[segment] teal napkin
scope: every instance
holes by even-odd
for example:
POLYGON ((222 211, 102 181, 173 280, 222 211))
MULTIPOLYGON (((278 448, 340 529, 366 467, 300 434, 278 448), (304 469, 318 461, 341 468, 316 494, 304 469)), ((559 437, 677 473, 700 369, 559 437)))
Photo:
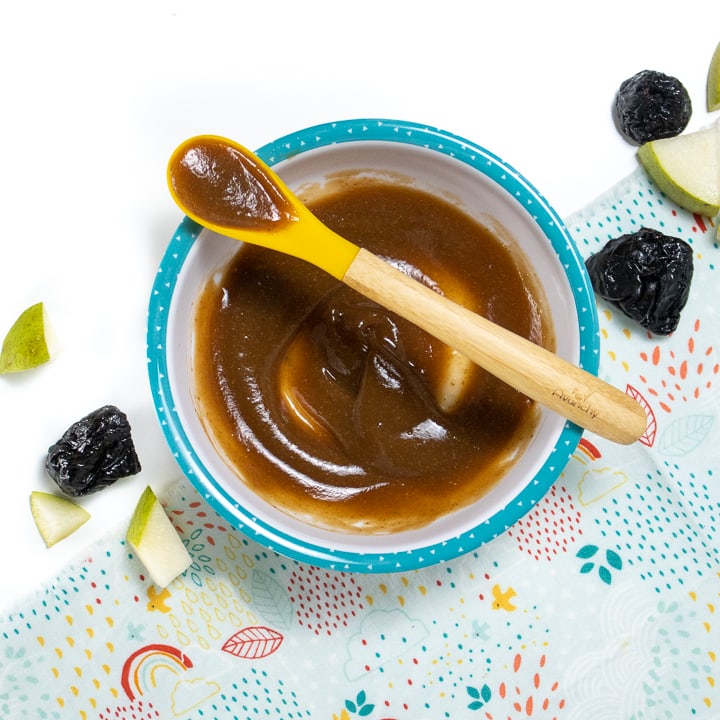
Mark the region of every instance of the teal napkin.
POLYGON ((687 240, 694 248, 695 272, 690 299, 676 333, 666 338, 652 337, 600 300, 601 376, 644 402, 652 419, 647 435, 632 447, 616 446, 587 432, 563 473, 546 497, 504 535, 456 560, 417 571, 378 575, 355 575, 312 567, 278 556, 233 530, 181 479, 162 500, 194 559, 191 568, 163 591, 155 589, 124 539, 125 527, 117 527, 56 578, 0 618, 0 716, 4 718, 245 720, 249 718, 352 720, 470 718, 493 720, 535 717, 583 720, 720 718, 720 561, 717 536, 720 525, 720 444, 718 435, 720 322, 717 299, 719 253, 711 221, 675 208, 638 170, 566 222, 584 256, 598 250, 608 239, 646 225, 687 240))

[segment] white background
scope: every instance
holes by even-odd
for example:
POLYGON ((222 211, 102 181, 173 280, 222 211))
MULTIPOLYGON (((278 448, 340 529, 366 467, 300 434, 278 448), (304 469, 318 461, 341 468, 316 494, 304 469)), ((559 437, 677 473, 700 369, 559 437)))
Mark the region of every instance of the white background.
POLYGON ((28 373, 0 378, 0 609, 41 585, 109 529, 126 523, 145 484, 161 489, 180 475, 156 422, 146 374, 145 351, 146 308, 155 271, 180 217, 165 188, 165 165, 173 148, 191 134, 210 132, 229 136, 252 148, 308 125, 347 118, 386 117, 435 125, 483 145, 522 172, 564 217, 585 205, 636 168, 635 150, 616 133, 609 110, 620 81, 647 67, 678 76, 689 90, 695 108, 689 129, 697 129, 715 119, 704 110, 707 66, 720 36, 718 0, 680 2, 522 2, 341 0, 227 0, 128 0, 116 3, 43 0, 2 4, 0 22, 0 338, 27 306, 43 300, 64 349, 55 362, 28 373), (143 472, 83 501, 93 518, 74 535, 48 551, 36 531, 27 503, 30 490, 54 490, 42 467, 46 450, 73 421, 109 402, 128 413, 143 472))

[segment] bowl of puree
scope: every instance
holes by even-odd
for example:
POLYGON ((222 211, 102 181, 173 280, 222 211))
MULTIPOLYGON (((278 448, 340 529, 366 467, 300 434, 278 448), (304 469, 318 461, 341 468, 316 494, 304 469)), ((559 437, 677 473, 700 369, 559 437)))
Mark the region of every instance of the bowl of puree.
MULTIPOLYGON (((273 551, 302 562, 345 571, 382 572, 414 569, 454 558, 488 542, 511 526, 547 492, 574 452, 583 430, 523 396, 433 337, 302 260, 213 233, 186 217, 181 221, 165 252, 152 290, 148 322, 148 367, 155 408, 168 444, 187 479, 218 514, 239 531, 273 551)), ((559 217, 545 199, 520 173, 478 144, 436 128, 390 119, 358 119, 313 126, 272 142, 255 151, 327 226, 439 293, 596 374, 598 359, 598 326, 592 290, 582 258, 559 217)))

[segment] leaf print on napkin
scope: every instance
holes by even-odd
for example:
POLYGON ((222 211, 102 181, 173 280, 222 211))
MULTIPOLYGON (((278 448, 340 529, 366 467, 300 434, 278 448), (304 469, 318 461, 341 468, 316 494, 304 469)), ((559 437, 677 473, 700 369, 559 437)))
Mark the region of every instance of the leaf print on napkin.
MULTIPOLYGON (((576 557, 588 561, 583 564, 579 571, 582 574, 589 574, 596 566, 596 562, 589 559, 595 557, 599 549, 598 546, 589 544, 584 546, 576 553, 576 557)), ((623 568, 622 558, 615 551, 608 549, 605 553, 605 559, 608 565, 618 572, 623 568)), ((597 562, 597 569, 600 579, 609 586, 612 582, 612 575, 610 570, 604 564, 597 562)))
POLYGON ((657 419, 651 405, 638 389, 627 383, 626 388, 626 394, 638 402, 644 408, 647 418, 647 426, 645 431, 638 441, 650 448, 654 445, 657 432, 657 419))
POLYGON ((293 609, 291 601, 287 592, 275 579, 260 571, 254 570, 252 574, 252 592, 256 608, 267 622, 287 631, 292 626, 293 609))
POLYGON ((468 709, 475 711, 480 709, 489 702, 492 696, 492 693, 487 683, 478 690, 475 686, 469 686, 466 688, 468 694, 472 700, 468 705, 468 709))
POLYGON ((222 646, 222 650, 236 657, 247 659, 258 659, 266 657, 276 652, 284 640, 284 636, 273 629, 262 626, 244 628, 231 636, 222 646))
POLYGON ((356 714, 361 717, 365 717, 369 715, 373 712, 375 707, 374 704, 367 703, 367 697, 365 691, 360 691, 357 695, 355 701, 347 699, 345 702, 345 707, 348 712, 352 714, 356 714))
POLYGON ((681 456, 689 454, 701 444, 710 432, 714 419, 712 415, 691 415, 677 419, 669 425, 661 437, 658 449, 667 456, 681 456))

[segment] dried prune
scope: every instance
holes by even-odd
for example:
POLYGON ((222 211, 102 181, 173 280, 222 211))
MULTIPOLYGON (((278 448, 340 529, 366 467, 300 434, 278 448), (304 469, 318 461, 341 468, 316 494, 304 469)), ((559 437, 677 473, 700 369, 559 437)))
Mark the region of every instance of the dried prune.
POLYGON ((642 228, 635 233, 623 235, 610 241, 598 252, 587 259, 586 266, 595 292, 652 333, 666 335, 673 332, 678 324, 681 312, 687 302, 693 273, 693 253, 689 244, 682 240, 648 228, 642 228))
POLYGON ((615 97, 614 110, 614 119, 619 131, 631 143, 639 145, 656 139, 672 137, 680 134, 688 124, 692 111, 691 101, 687 90, 677 78, 653 70, 643 70, 622 83, 615 97))
POLYGON ((121 478, 136 474, 142 469, 135 449, 127 416, 114 405, 106 405, 94 411, 71 425, 57 442, 49 448, 45 464, 46 470, 63 492, 74 497, 84 496, 101 490, 121 478))

